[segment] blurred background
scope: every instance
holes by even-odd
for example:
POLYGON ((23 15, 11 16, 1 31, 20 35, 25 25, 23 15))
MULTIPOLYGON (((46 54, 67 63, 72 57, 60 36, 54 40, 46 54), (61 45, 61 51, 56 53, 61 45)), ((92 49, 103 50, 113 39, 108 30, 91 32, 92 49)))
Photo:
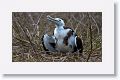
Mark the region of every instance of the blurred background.
POLYGON ((102 12, 13 12, 12 15, 12 61, 15 62, 101 62, 102 60, 102 12), (83 49, 82 57, 78 52, 74 53, 64 53, 52 52, 49 54, 46 53, 43 48, 41 41, 41 37, 46 33, 47 33, 52 36, 55 25, 49 22, 46 17, 49 15, 56 18, 56 17, 61 18, 64 20, 66 26, 71 27, 77 34, 82 39, 83 43, 84 51, 83 49))

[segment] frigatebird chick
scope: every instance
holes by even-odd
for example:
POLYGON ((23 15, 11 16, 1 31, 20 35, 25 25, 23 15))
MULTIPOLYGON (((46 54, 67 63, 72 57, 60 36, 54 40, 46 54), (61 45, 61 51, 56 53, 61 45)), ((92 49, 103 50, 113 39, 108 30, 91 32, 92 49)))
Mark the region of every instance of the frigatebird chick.
POLYGON ((60 18, 54 18, 48 15, 47 18, 49 21, 55 24, 54 35, 54 36, 57 40, 56 45, 55 43, 56 47, 56 50, 62 52, 66 52, 64 53, 69 52, 74 52, 79 51, 81 54, 83 51, 83 46, 81 38, 77 36, 77 35, 74 31, 74 30, 68 27, 66 27, 64 21, 60 18))

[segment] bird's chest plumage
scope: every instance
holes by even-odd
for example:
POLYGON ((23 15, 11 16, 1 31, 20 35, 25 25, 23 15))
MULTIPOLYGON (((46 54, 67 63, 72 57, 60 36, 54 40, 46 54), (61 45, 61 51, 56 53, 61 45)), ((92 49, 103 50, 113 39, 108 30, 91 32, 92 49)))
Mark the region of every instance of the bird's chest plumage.
POLYGON ((66 36, 69 31, 69 29, 55 29, 54 32, 54 36, 59 40, 63 40, 65 36, 66 36))
POLYGON ((66 35, 67 37, 67 33, 71 30, 69 29, 55 29, 54 32, 54 36, 56 37, 57 41, 57 46, 58 50, 65 52, 68 51, 69 47, 64 44, 63 41, 65 37, 66 35))

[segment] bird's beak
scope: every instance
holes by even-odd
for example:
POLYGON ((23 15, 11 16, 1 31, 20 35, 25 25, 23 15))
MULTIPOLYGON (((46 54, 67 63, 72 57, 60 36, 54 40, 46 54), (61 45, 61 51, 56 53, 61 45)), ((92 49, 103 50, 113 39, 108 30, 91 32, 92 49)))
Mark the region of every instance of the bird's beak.
POLYGON ((57 21, 58 20, 54 20, 56 19, 48 15, 47 18, 49 21, 56 23, 57 21))

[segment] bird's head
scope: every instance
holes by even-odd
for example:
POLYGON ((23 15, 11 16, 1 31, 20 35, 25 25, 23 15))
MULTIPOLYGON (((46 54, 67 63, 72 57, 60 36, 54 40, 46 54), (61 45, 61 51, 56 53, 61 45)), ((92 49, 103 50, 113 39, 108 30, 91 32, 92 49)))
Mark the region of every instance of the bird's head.
POLYGON ((54 18, 48 15, 47 18, 47 19, 56 25, 56 27, 61 27, 65 26, 65 24, 63 20, 59 18, 54 18))

